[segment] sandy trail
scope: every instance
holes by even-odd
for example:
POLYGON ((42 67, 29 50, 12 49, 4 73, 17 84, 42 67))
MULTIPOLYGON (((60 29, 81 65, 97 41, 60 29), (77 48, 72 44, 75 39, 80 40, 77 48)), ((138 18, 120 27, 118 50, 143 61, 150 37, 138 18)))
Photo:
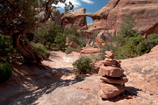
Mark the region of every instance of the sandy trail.
POLYGON ((62 68, 73 67, 72 64, 74 62, 79 58, 80 54, 80 53, 73 52, 69 54, 66 54, 60 51, 56 52, 58 51, 51 51, 51 56, 50 54, 49 60, 46 60, 41 63, 52 68, 62 68))
POLYGON ((50 54, 51 52, 49 59, 42 62, 42 64, 47 66, 49 67, 48 70, 41 68, 37 67, 37 66, 32 64, 28 65, 20 63, 14 63, 12 64, 14 68, 12 77, 6 82, 2 84, 0 84, 0 105, 7 105, 14 100, 14 99, 19 97, 30 92, 47 85, 53 83, 57 81, 60 81, 62 76, 66 73, 72 70, 73 70, 73 68, 72 63, 78 59, 80 55, 80 53, 73 52, 70 54, 65 54, 64 52, 60 51, 51 51, 50 54))

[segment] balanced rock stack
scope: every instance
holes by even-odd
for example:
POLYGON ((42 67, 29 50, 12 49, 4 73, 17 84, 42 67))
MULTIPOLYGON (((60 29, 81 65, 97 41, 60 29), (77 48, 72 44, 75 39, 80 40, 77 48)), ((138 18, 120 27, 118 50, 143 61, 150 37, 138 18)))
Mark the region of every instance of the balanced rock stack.
POLYGON ((123 92, 124 92, 125 88, 124 82, 125 84, 128 80, 127 77, 123 74, 124 70, 122 69, 120 63, 122 62, 118 60, 116 60, 114 59, 114 55, 113 51, 108 51, 104 52, 106 53, 105 57, 106 57, 104 61, 102 62, 104 65, 105 66, 101 66, 99 70, 99 74, 100 74, 103 76, 100 78, 103 82, 99 84, 101 88, 101 89, 98 94, 102 99, 108 99, 113 98, 119 95, 123 92))

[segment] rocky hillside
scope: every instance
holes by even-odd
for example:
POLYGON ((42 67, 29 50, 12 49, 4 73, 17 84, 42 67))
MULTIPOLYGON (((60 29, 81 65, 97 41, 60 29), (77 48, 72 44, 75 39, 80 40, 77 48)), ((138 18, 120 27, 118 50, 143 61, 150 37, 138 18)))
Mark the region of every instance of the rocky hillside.
POLYGON ((134 27, 136 29, 141 30, 143 35, 148 35, 152 33, 154 33, 158 34, 158 0, 110 0, 108 4, 98 11, 94 13, 85 13, 86 9, 84 8, 72 11, 68 13, 62 14, 61 20, 61 24, 65 27, 67 27, 73 24, 74 25, 76 25, 76 23, 79 23, 78 26, 85 30, 85 34, 89 34, 93 30, 102 30, 106 29, 113 34, 117 34, 120 28, 120 24, 122 21, 122 19, 129 15, 135 18, 136 23, 134 27), (86 16, 90 17, 93 19, 93 23, 89 25, 86 24, 86 16))

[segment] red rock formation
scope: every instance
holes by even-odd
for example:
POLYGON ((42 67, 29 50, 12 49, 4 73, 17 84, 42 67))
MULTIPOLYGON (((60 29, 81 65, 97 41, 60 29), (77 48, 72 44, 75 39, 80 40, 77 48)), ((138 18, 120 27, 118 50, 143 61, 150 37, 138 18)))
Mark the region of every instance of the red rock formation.
MULTIPOLYGON (((152 33, 154 33, 158 34, 158 0, 110 0, 108 4, 98 11, 94 13, 85 13, 85 8, 73 11, 66 14, 62 16, 62 23, 60 23, 66 27, 66 25, 74 24, 76 20, 82 17, 88 16, 92 18, 93 19, 93 23, 90 25, 88 25, 88 30, 84 31, 87 33, 88 33, 92 32, 95 28, 95 30, 102 30, 107 29, 110 31, 112 31, 112 34, 116 34, 120 29, 120 25, 122 21, 122 19, 129 15, 135 18, 136 23, 134 27, 134 29, 137 29, 142 31, 143 33, 141 34, 145 34, 148 35, 152 33)), ((80 25, 79 23, 79 26, 83 26, 85 25, 80 25)), ((85 27, 84 28, 85 30, 85 27)))
POLYGON ((101 38, 96 37, 95 40, 98 46, 102 46, 106 44, 105 43, 101 38))
POLYGON ((71 27, 69 26, 74 25, 78 27, 79 28, 85 27, 86 30, 87 28, 87 24, 86 17, 84 17, 84 16, 86 9, 84 8, 80 8, 82 9, 76 9, 78 10, 71 11, 67 13, 62 13, 61 24, 63 27, 71 27))
POLYGON ((72 43, 71 41, 69 45, 73 48, 77 48, 79 45, 75 42, 72 41, 72 43))
POLYGON ((80 53, 85 54, 89 54, 98 53, 100 50, 98 48, 88 47, 84 47, 83 49, 82 47, 80 53))

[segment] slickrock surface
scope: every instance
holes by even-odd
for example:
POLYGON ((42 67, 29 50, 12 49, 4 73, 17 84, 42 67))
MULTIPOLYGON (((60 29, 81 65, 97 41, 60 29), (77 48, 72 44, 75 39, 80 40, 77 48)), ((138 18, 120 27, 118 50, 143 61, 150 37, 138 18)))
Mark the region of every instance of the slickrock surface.
POLYGON ((129 59, 121 60, 123 62, 121 63, 123 70, 124 68, 125 72, 129 79, 129 82, 136 85, 137 86, 151 92, 153 94, 157 94, 158 96, 158 90, 157 92, 158 84, 158 46, 155 46, 148 54, 144 54, 143 56, 138 57, 129 59))
MULTIPOLYGON (((98 93, 100 90, 99 84, 101 81, 99 77, 100 76, 96 76, 84 75, 79 79, 75 80, 65 79, 67 80, 61 80, 61 81, 50 84, 42 88, 37 89, 34 91, 27 94, 24 94, 15 99, 9 104, 6 105, 26 105, 30 104, 45 105, 157 105, 158 101, 158 97, 154 95, 151 95, 144 90, 142 88, 142 90, 132 84, 126 83, 125 93, 126 94, 122 96, 118 96, 109 100, 102 100, 98 95, 98 93)), ((66 77, 69 78, 69 77, 70 76, 66 77)))
MULTIPOLYGON (((107 100, 102 100, 98 95, 99 90, 100 92, 100 88, 99 84, 103 81, 100 80, 100 76, 96 75, 83 75, 77 78, 73 75, 70 75, 68 71, 71 71, 70 67, 71 62, 65 62, 63 58, 65 54, 61 52, 51 52, 51 58, 50 56, 51 61, 46 61, 51 68, 51 69, 47 71, 35 67, 31 67, 23 64, 14 64, 14 68, 15 70, 14 74, 6 84, 0 84, 0 105, 35 105, 33 104, 42 105, 85 105, 142 105, 158 105, 158 90, 157 92, 158 84, 158 68, 157 64, 158 60, 158 49, 157 51, 158 46, 156 46, 151 52, 142 56, 130 59, 120 60, 122 61, 121 66, 125 71, 125 73, 128 77, 128 81, 125 85, 125 89, 124 93, 114 98, 107 100), (19 82, 18 86, 15 81, 19 82), (38 78, 43 75, 41 79, 38 78), (65 69, 64 65, 67 65, 65 69), (51 76, 47 75, 51 73, 51 76)), ((66 59, 73 55, 74 58, 80 55, 74 54, 66 55, 66 59)), ((121 79, 125 78, 127 77, 122 76, 121 79)), ((75 59, 71 59, 69 61, 73 60, 75 59)))

